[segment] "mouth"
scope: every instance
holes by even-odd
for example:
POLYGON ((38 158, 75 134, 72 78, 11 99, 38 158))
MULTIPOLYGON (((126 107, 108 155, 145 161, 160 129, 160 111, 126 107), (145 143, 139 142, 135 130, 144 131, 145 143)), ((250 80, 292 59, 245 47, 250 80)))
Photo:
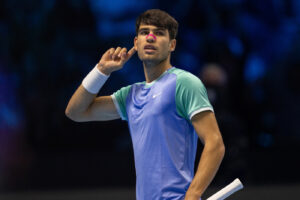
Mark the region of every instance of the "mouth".
POLYGON ((145 45, 144 48, 145 51, 148 52, 152 52, 158 49, 154 46, 152 45, 145 45))

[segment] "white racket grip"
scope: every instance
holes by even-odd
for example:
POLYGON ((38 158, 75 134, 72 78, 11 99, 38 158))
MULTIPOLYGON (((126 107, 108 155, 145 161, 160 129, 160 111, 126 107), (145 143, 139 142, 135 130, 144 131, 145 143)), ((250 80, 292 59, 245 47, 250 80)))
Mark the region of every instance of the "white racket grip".
POLYGON ((234 181, 219 191, 207 199, 208 200, 222 200, 226 198, 232 194, 243 188, 243 184, 241 182, 237 177, 234 181))

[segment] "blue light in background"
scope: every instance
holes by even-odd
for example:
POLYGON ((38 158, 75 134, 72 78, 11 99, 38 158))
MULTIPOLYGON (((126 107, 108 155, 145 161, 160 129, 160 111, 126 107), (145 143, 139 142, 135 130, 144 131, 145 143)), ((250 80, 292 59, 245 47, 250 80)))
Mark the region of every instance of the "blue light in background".
POLYGON ((199 62, 197 58, 194 54, 187 52, 180 52, 179 56, 181 57, 178 59, 179 63, 178 67, 184 69, 185 69, 192 72, 200 70, 199 69, 199 62))
POLYGON ((112 39, 118 37, 127 36, 135 33, 135 22, 137 15, 145 10, 150 8, 155 7, 155 1, 147 1, 129 0, 125 1, 121 0, 112 0, 108 1, 104 0, 90 0, 90 6, 96 20, 97 26, 97 30, 100 37, 104 40, 110 38, 112 39))
POLYGON ((229 37, 228 42, 228 46, 229 48, 232 53, 238 56, 241 56, 242 55, 244 51, 244 47, 240 39, 236 37, 229 37))
POLYGON ((250 84, 254 83, 255 82, 259 79, 264 77, 266 72, 266 67, 264 62, 260 56, 253 54, 248 57, 248 58, 245 65, 244 76, 246 82, 250 84))

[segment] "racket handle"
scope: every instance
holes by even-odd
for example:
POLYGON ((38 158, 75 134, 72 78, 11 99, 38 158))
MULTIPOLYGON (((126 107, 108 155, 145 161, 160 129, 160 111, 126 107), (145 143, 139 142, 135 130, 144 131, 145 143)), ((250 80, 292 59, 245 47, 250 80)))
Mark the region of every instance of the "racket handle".
POLYGON ((207 199, 208 200, 222 200, 226 198, 232 194, 243 188, 243 184, 241 182, 237 177, 234 181, 219 191, 207 199))

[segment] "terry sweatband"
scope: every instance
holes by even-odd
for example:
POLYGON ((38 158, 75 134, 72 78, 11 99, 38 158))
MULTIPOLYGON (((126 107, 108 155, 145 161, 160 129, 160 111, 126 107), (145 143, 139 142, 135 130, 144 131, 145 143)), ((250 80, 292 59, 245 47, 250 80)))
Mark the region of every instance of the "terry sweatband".
POLYGON ((106 75, 102 73, 102 72, 98 70, 97 65, 99 64, 96 64, 96 65, 83 80, 82 83, 83 87, 89 92, 93 94, 97 94, 106 81, 109 77, 109 75, 106 75))

